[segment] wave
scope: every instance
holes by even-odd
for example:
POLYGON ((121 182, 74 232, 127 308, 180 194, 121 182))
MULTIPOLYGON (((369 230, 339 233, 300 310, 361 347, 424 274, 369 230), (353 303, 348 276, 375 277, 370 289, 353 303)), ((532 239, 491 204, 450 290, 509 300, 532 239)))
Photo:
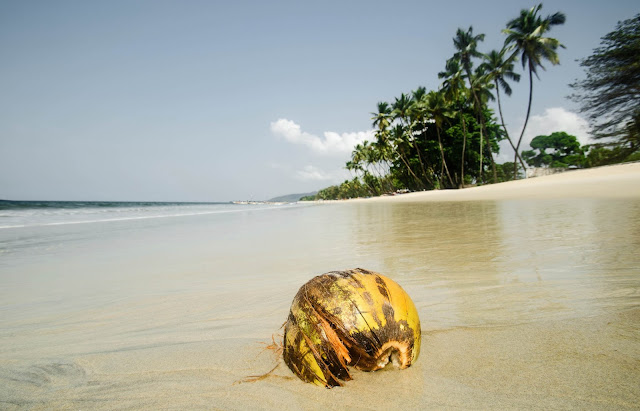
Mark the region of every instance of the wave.
POLYGON ((232 204, 228 202, 131 202, 109 201, 26 201, 0 200, 0 210, 43 209, 67 209, 90 208, 110 208, 135 207, 179 206, 200 205, 211 205, 232 204))
POLYGON ((297 204, 259 205, 238 205, 230 203, 174 203, 112 202, 68 202, 62 207, 55 207, 54 204, 62 202, 21 202, 30 204, 7 209, 0 209, 0 229, 14 229, 30 227, 55 226, 78 224, 103 223, 136 220, 183 217, 214 214, 267 210, 295 206, 297 204))

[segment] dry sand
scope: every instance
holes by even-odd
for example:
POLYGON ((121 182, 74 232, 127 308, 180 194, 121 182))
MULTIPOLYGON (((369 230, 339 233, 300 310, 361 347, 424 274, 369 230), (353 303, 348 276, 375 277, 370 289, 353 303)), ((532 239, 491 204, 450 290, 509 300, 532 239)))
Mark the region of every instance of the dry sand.
POLYGON ((387 196, 355 201, 462 201, 516 199, 537 198, 564 198, 568 197, 585 198, 623 198, 640 197, 640 163, 629 163, 618 165, 570 171, 553 175, 520 180, 459 190, 436 190, 412 193, 394 196, 387 196))

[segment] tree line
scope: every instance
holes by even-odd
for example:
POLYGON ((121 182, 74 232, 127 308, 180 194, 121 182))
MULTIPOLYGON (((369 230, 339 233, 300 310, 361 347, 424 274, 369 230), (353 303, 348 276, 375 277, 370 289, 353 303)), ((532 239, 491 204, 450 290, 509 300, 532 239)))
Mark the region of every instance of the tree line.
POLYGON ((554 26, 565 24, 566 16, 560 12, 542 17, 541 4, 527 10, 521 10, 519 15, 507 23, 503 32, 506 36, 503 49, 480 53, 478 46, 484 39, 484 34, 474 34, 473 27, 458 29, 453 39, 454 53, 438 76, 442 81, 437 90, 428 90, 424 87, 402 94, 391 102, 379 102, 371 117, 376 139, 356 145, 346 167, 352 174, 352 179, 320 191, 316 196, 304 199, 333 199, 374 196, 401 190, 418 191, 494 183, 521 178, 527 166, 582 167, 632 159, 640 148, 638 103, 639 83, 637 56, 640 49, 638 17, 618 24, 617 30, 625 33, 609 34, 602 38, 606 45, 595 51, 595 55, 581 62, 587 69, 587 80, 571 84, 579 92, 571 98, 581 100, 583 111, 592 113, 591 122, 600 121, 603 111, 623 112, 621 108, 611 109, 604 98, 599 98, 601 87, 610 87, 612 95, 621 91, 600 78, 596 80, 589 70, 598 70, 600 77, 619 72, 621 64, 627 64, 626 70, 636 70, 626 78, 613 80, 633 86, 619 105, 626 109, 621 117, 610 116, 599 128, 596 123, 597 138, 607 140, 588 147, 581 147, 575 136, 560 132, 534 138, 531 143, 532 150, 522 151, 521 144, 529 119, 533 95, 534 74, 537 78, 546 63, 559 64, 558 48, 565 48, 557 39, 547 36, 554 26), (509 135, 502 114, 502 95, 511 96, 510 82, 519 82, 521 75, 515 71, 518 61, 528 78, 529 94, 524 125, 517 139, 509 135), (499 142, 506 139, 514 152, 514 162, 496 165, 494 157, 499 151, 499 142), (601 67, 612 62, 610 54, 625 47, 625 53, 620 53, 618 66, 606 69, 601 67), (498 113, 489 107, 489 102, 495 102, 498 113))

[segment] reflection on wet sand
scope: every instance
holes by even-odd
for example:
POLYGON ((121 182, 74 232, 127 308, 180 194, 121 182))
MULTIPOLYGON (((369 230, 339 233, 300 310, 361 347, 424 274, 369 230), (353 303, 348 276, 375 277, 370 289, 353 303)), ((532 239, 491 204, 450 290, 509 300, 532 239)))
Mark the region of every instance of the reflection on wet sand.
POLYGON ((634 200, 528 200, 434 203, 358 203, 353 205, 356 221, 354 233, 360 248, 377 250, 381 271, 397 275, 416 298, 431 327, 436 329, 454 326, 506 325, 542 319, 564 318, 599 314, 607 307, 626 308, 637 303, 638 283, 631 273, 640 262, 636 251, 640 242, 640 205, 634 200))

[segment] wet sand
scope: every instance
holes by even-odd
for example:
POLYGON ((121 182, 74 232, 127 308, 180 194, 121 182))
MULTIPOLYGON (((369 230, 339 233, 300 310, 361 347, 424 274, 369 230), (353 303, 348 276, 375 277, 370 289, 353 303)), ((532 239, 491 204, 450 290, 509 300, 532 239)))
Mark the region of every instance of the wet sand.
MULTIPOLYGON (((0 408, 5 409, 431 409, 640 409, 640 383, 640 198, 637 194, 638 163, 604 169, 581 171, 502 185, 528 187, 526 193, 557 190, 554 195, 474 201, 425 201, 438 193, 417 193, 395 197, 219 215, 33 228, 0 232, 0 244, 10 244, 20 235, 19 247, 4 249, 0 263, 0 408), (414 300, 422 322, 423 344, 419 360, 407 370, 386 369, 375 373, 353 372, 354 379, 342 387, 328 390, 300 382, 266 346, 279 333, 297 289, 313 276, 331 270, 362 267, 381 272, 397 281, 414 300), (265 373, 279 364, 273 375, 255 382, 241 383, 247 376, 265 373), (556 190, 567 178, 582 189, 567 197, 568 189, 556 190)), ((475 196, 497 188, 487 187, 460 191, 475 196)))

